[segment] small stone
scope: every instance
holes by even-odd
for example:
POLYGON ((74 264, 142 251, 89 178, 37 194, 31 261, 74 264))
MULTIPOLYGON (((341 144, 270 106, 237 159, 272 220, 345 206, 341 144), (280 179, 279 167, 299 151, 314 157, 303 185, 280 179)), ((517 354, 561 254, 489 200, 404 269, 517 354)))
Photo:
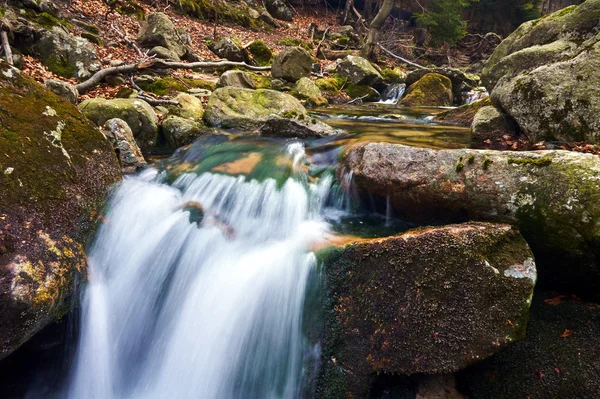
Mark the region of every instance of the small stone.
POLYGON ((77 103, 78 95, 79 95, 77 89, 72 85, 68 83, 58 80, 50 79, 45 82, 45 86, 53 92, 58 95, 66 99, 73 104, 77 103))

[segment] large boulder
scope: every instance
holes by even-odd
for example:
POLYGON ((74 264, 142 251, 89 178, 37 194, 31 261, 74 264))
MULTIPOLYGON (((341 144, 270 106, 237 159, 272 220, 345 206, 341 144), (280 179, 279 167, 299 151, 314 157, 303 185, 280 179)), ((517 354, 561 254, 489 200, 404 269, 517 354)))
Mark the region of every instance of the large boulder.
POLYGON ((318 86, 313 81, 306 77, 304 77, 296 82, 295 88, 299 96, 303 98, 319 97, 321 96, 321 92, 318 86))
POLYGON ((283 118, 279 116, 271 116, 260 129, 260 134, 263 136, 306 139, 311 138, 322 138, 340 133, 330 126, 311 117, 302 114, 294 118, 283 118))
POLYGON ((481 85, 481 78, 477 75, 465 72, 456 68, 440 67, 442 68, 436 68, 418 69, 409 73, 406 78, 405 83, 409 86, 413 84, 429 73, 436 73, 445 76, 451 80, 453 89, 453 94, 455 98, 460 99, 463 93, 476 88, 481 85))
POLYGON ((286 80, 294 83, 303 77, 310 77, 313 63, 312 58, 307 51, 300 47, 290 47, 281 51, 274 57, 271 72, 273 78, 286 80))
POLYGON ((306 114, 306 110, 299 101, 290 95, 276 91, 263 89, 257 90, 229 87, 216 89, 209 99, 204 115, 204 120, 209 126, 225 128, 250 129, 261 127, 272 115, 292 117, 306 114))
POLYGON ((219 87, 230 87, 243 88, 254 89, 256 88, 253 81, 251 77, 247 72, 238 70, 230 70, 223 73, 219 78, 217 85, 219 87))
POLYGON ((40 58, 43 64, 52 72, 66 78, 75 78, 79 80, 85 80, 91 76, 91 72, 99 70, 100 66, 94 46, 86 39, 69 34, 59 27, 54 27, 49 30, 43 30, 32 47, 33 53, 40 58))
POLYGON ((112 144, 118 157, 123 173, 133 173, 139 170, 145 166, 146 162, 136 142, 135 141, 133 133, 127 123, 120 119, 115 118, 107 121, 103 126, 102 131, 112 144))
POLYGON ((147 19, 141 24, 137 39, 141 46, 150 49, 160 46, 172 52, 180 58, 185 56, 187 52, 187 46, 185 41, 181 39, 187 36, 184 33, 180 32, 166 14, 158 12, 148 15, 147 19))
POLYGON ((293 15, 292 10, 285 0, 266 0, 265 6, 269 14, 275 18, 280 20, 287 21, 293 21, 293 15))
POLYGON ((343 247, 331 247, 318 254, 323 264, 328 312, 325 316, 322 389, 342 389, 344 394, 336 397, 366 398, 377 374, 408 375, 420 373, 431 374, 455 372, 492 355, 508 345, 525 337, 529 306, 536 278, 536 269, 531 251, 516 228, 506 225, 474 223, 416 230, 394 237, 359 241, 343 247))
POLYGON ((492 142, 505 135, 513 135, 519 130, 513 119, 493 106, 484 106, 475 114, 471 128, 471 144, 472 148, 482 148, 486 145, 486 141, 492 142))
POLYGON ((352 83, 356 85, 362 85, 371 86, 381 82, 382 78, 379 73, 367 59, 357 56, 349 55, 337 63, 336 62, 335 70, 336 74, 343 78, 347 78, 352 83))
POLYGON ((120 179, 121 175, 115 153, 111 145, 101 132, 81 115, 75 106, 2 62, 0 66, 0 196, 0 359, 8 355, 45 326, 63 315, 69 309, 65 300, 73 291, 77 277, 86 275, 86 260, 84 245, 91 229, 90 221, 95 207, 101 204, 108 188, 120 179))
POLYGON ((492 102, 512 117, 530 140, 534 142, 544 140, 600 142, 600 103, 592 100, 600 96, 600 33, 597 28, 600 24, 600 0, 589 0, 578 6, 570 7, 536 20, 525 23, 499 45, 483 70, 483 80, 491 95, 492 102))
POLYGON ((597 205, 600 200, 600 158, 593 155, 562 151, 508 152, 477 150, 435 150, 382 143, 357 144, 346 151, 338 169, 339 175, 352 174, 352 183, 365 200, 388 204, 393 212, 406 219, 423 222, 479 220, 508 223, 518 226, 534 251, 540 275, 540 282, 550 287, 561 287, 596 298, 600 298, 600 231, 600 209, 597 205))
POLYGON ((600 330, 600 304, 582 302, 577 297, 548 292, 539 292, 534 295, 526 338, 488 359, 460 373, 459 380, 470 398, 501 399, 526 398, 597 398, 600 393, 600 330))
POLYGON ((419 80, 411 85, 408 89, 405 96, 400 100, 399 104, 402 105, 415 107, 422 106, 451 106, 453 103, 453 98, 452 83, 450 79, 442 75, 434 73, 428 73, 419 80))
POLYGON ((83 114, 99 126, 102 126, 110 119, 116 118, 124 120, 130 127, 139 146, 144 153, 149 153, 157 143, 158 139, 158 119, 152 107, 144 101, 139 99, 115 99, 109 100, 102 98, 94 98, 83 102, 78 106, 83 114))
POLYGON ((246 55, 242 49, 229 38, 221 38, 216 41, 209 44, 209 49, 219 57, 231 61, 240 62, 245 61, 246 55))

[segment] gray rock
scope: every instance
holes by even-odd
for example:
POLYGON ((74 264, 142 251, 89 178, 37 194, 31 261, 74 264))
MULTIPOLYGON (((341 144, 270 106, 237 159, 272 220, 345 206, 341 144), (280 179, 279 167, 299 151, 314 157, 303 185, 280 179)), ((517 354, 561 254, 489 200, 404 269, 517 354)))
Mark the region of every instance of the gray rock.
POLYGON ((493 141, 505 135, 514 135, 517 131, 517 127, 514 121, 508 116, 493 106, 485 106, 480 109, 475 116, 471 128, 471 143, 473 148, 483 148, 486 140, 493 141))
POLYGON ((322 250, 316 254, 323 266, 326 308, 322 355, 324 376, 320 385, 343 391, 338 397, 366 398, 376 375, 383 373, 398 375, 452 373, 488 357, 513 343, 525 338, 529 308, 536 279, 536 270, 533 254, 516 228, 503 224, 472 223, 416 229, 395 237, 360 240, 322 250))
POLYGON ((166 14, 162 13, 149 14, 146 20, 141 24, 137 39, 140 45, 150 49, 158 46, 166 48, 176 54, 179 58, 184 57, 187 52, 187 47, 184 39, 186 35, 184 32, 180 32, 166 14))
POLYGON ((273 115, 297 116, 306 114, 306 110, 298 100, 287 94, 271 90, 262 89, 256 90, 228 87, 216 89, 211 95, 204 114, 204 120, 208 126, 227 128, 248 129, 259 128, 273 115))
POLYGON ((291 138, 300 138, 302 139, 327 137, 333 135, 342 133, 328 125, 308 116, 302 115, 300 117, 290 118, 285 118, 278 116, 271 116, 260 129, 260 135, 265 136, 291 138))
POLYGON ((526 22, 500 44, 486 64, 482 76, 493 103, 513 118, 527 137, 534 142, 545 140, 552 141, 585 141, 591 143, 600 143, 600 102, 591 100, 600 97, 600 34, 598 28, 600 9, 600 0, 588 0, 580 5, 567 8, 534 21, 526 22))
POLYGON ((136 142, 132 131, 126 122, 117 118, 107 120, 102 129, 103 132, 107 137, 113 146, 117 154, 123 173, 133 173, 147 164, 136 142))
POLYGON ((103 126, 108 120, 115 118, 124 120, 130 127, 139 146, 144 153, 150 152, 157 143, 158 139, 158 119, 154 111, 150 105, 144 101, 139 99, 115 99, 109 100, 102 98, 95 98, 82 102, 79 106, 80 111, 87 117, 99 126, 103 126))
POLYGON ((276 54, 273 60, 271 73, 273 78, 281 79, 289 81, 293 83, 304 77, 310 77, 312 68, 312 58, 307 51, 300 47, 289 47, 276 54))
POLYGON ((222 38, 211 44, 209 47, 214 54, 221 58, 226 59, 230 61, 241 62, 246 60, 246 56, 243 50, 239 47, 229 38, 222 38))
POLYGON ((210 129, 207 130, 202 124, 189 119, 176 116, 169 116, 162 122, 162 130, 165 137, 171 148, 175 149, 189 144, 199 137, 207 133, 210 129))
POLYGON ((381 82, 382 78, 378 71, 374 68, 370 62, 364 58, 357 56, 349 55, 337 63, 336 64, 336 73, 341 77, 349 79, 349 81, 356 85, 365 85, 370 86, 381 82))
POLYGON ((296 82, 296 90, 300 96, 304 98, 319 97, 322 95, 320 90, 316 84, 313 81, 306 77, 304 77, 296 82))
POLYGON ((265 4, 266 8, 270 15, 279 20, 286 21, 293 21, 293 14, 291 9, 285 0, 266 0, 265 4))
POLYGON ((180 58, 177 53, 167 48, 161 46, 157 46, 148 51, 148 55, 150 56, 154 56, 155 58, 170 61, 174 61, 179 62, 180 58))
POLYGON ((540 274, 540 281, 549 287, 558 288, 599 298, 600 274, 600 233, 597 227, 600 223, 600 209, 597 205, 600 200, 600 158, 592 155, 565 151, 504 152, 485 150, 436 150, 381 143, 358 144, 346 151, 338 169, 339 176, 352 172, 354 185, 365 200, 372 201, 375 197, 389 203, 390 209, 407 219, 423 222, 478 220, 507 223, 518 226, 534 251, 540 274))
POLYGON ((65 78, 76 78, 81 81, 90 77, 92 72, 99 69, 100 65, 98 59, 94 46, 87 40, 83 38, 70 35, 62 29, 58 27, 54 27, 50 30, 41 31, 39 38, 33 46, 33 51, 51 71, 65 78))
POLYGON ((78 99, 79 94, 76 88, 72 85, 68 83, 58 80, 50 79, 45 82, 45 86, 53 92, 58 95, 66 99, 71 103, 76 104, 78 99))
POLYGON ((238 70, 230 70, 223 73, 219 78, 217 85, 217 87, 232 87, 253 89, 255 88, 254 83, 252 79, 246 72, 238 70))
POLYGON ((186 93, 180 93, 173 99, 179 103, 179 105, 170 105, 168 108, 169 114, 175 115, 180 117, 194 120, 198 120, 202 119, 204 111, 203 105, 200 99, 192 94, 186 93))

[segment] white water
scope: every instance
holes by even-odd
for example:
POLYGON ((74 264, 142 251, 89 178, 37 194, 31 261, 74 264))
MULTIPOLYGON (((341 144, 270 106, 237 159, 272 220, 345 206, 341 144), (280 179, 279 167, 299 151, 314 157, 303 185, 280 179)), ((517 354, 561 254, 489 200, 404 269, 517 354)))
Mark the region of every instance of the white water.
MULTIPOLYGON (((244 178, 210 174, 181 176, 172 186, 161 183, 162 177, 151 169, 138 177, 126 179, 112 198, 109 212, 90 255, 90 281, 82 305, 82 324, 78 356, 68 394, 70 399, 165 399, 299 398, 303 393, 303 375, 309 374, 311 355, 317 358, 316 349, 303 338, 301 328, 306 287, 316 262, 309 246, 326 232, 327 226, 319 217, 331 180, 315 185, 308 185, 290 179, 279 190, 274 180, 245 182, 244 178), (200 225, 190 222, 189 213, 179 209, 187 201, 198 201, 207 211, 205 222, 200 225), (231 238, 210 219, 215 216, 235 229, 231 238)), ((298 163, 302 155, 297 148, 288 155, 298 163)))
POLYGON ((393 84, 388 87, 382 94, 382 99, 379 103, 386 104, 397 104, 404 94, 406 89, 406 84, 402 83, 403 84, 393 84))

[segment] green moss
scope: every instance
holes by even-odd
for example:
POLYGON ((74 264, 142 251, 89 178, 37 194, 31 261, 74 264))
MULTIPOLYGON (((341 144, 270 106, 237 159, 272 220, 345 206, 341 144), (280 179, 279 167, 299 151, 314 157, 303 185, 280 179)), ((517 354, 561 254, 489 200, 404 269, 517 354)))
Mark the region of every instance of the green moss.
POLYGON ((369 86, 356 85, 349 83, 344 87, 344 91, 348 94, 348 96, 354 99, 360 98, 366 101, 378 101, 380 98, 380 94, 376 90, 369 86))
POLYGON ((90 33, 92 33, 96 35, 100 34, 100 30, 97 26, 93 24, 89 24, 82 21, 76 21, 74 23, 81 28, 86 31, 90 33))
POLYGON ((530 165, 541 166, 546 166, 551 164, 553 159, 549 158, 509 158, 508 161, 509 164, 530 165))
POLYGON ((86 39, 92 43, 96 44, 100 46, 104 46, 102 45, 104 44, 102 38, 95 34, 88 32, 83 32, 81 36, 86 39))
POLYGON ((49 29, 55 26, 59 26, 60 25, 60 21, 55 17, 45 12, 43 12, 36 16, 35 21, 40 25, 47 29, 49 29))
POLYGON ((341 88, 345 86, 347 79, 338 76, 337 74, 332 77, 328 78, 320 78, 314 81, 315 83, 320 90, 330 92, 338 92, 341 88))
POLYGON ((72 78, 76 76, 76 71, 74 66, 69 61, 58 55, 54 54, 47 59, 44 63, 49 70, 63 77, 68 78, 72 78))
POLYGON ((310 50, 314 48, 314 45, 310 43, 304 42, 301 40, 297 38, 287 38, 280 40, 276 43, 281 46, 292 47, 298 47, 298 46, 303 48, 306 50, 310 50))
POLYGON ((6 14, 6 10, 2 7, 0 7, 0 17, 4 17, 6 14))
POLYGON ((405 79, 405 75, 404 72, 396 68, 392 69, 386 68, 387 69, 382 69, 381 73, 384 83, 389 84, 395 84, 404 83, 405 79))
POLYGON ((464 164, 462 162, 458 162, 456 165, 455 169, 457 173, 460 173, 464 168, 464 164))
POLYGON ((250 16, 246 3, 233 4, 220 0, 179 0, 177 3, 179 10, 188 15, 204 20, 213 21, 217 18, 217 22, 230 22, 251 29, 257 30, 261 24, 250 16))
POLYGON ((273 58, 273 54, 270 48, 263 42, 259 40, 255 40, 247 47, 249 52, 252 56, 255 62, 260 66, 267 66, 271 64, 273 58))
POLYGON ((475 155, 474 157, 473 155, 469 157, 467 161, 468 164, 470 165, 474 164, 475 160, 475 155))
POLYGON ((281 117, 285 118, 290 119, 296 118, 298 115, 298 113, 294 111, 287 111, 283 113, 282 112, 281 117))
POLYGON ((185 92, 190 89, 197 88, 213 91, 215 90, 215 83, 209 82, 204 80, 185 78, 177 78, 170 76, 157 79, 151 83, 139 83, 140 88, 148 92, 163 96, 170 95, 175 95, 181 92, 185 92))
POLYGON ((488 170, 491 165, 494 162, 491 159, 485 158, 482 164, 483 168, 484 171, 488 170))

